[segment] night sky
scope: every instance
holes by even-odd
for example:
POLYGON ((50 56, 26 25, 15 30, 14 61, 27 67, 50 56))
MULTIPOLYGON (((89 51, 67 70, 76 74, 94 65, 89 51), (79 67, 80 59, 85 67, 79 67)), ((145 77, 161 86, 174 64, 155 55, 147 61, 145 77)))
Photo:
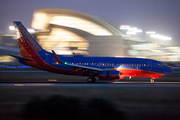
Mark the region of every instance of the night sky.
POLYGON ((10 33, 8 26, 13 25, 12 22, 16 20, 20 21, 28 28, 32 27, 31 26, 33 12, 37 9, 44 9, 49 8, 64 9, 71 10, 91 15, 95 16, 113 23, 118 26, 121 25, 129 25, 133 27, 137 27, 143 29, 143 31, 149 30, 153 30, 160 34, 166 35, 167 36, 172 37, 172 43, 180 45, 180 39, 179 41, 180 35, 180 0, 0 0, 0 31, 6 33, 10 33))

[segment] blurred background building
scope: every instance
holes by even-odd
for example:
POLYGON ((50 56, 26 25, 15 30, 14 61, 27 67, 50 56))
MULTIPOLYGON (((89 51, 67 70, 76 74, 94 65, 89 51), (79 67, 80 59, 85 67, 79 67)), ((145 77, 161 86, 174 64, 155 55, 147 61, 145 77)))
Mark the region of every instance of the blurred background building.
MULTIPOLYGON (((144 31, 140 29, 126 25, 117 26, 112 23, 106 21, 98 18, 94 16, 89 15, 72 11, 60 9, 41 9, 35 11, 33 15, 32 26, 33 29, 28 29, 33 35, 39 43, 44 49, 48 51, 55 50, 58 54, 63 55, 70 55, 74 52, 77 54, 89 56, 98 56, 121 57, 136 57, 149 58, 158 60, 163 61, 180 61, 180 48, 171 45, 171 38, 163 35, 160 35, 153 31, 144 31)), ((15 34, 15 31, 13 35, 0 33, 0 62, 4 64, 18 64, 17 60, 7 55, 12 54, 16 55, 20 54, 15 34)), ((13 30, 13 27, 10 27, 10 30, 13 30)))

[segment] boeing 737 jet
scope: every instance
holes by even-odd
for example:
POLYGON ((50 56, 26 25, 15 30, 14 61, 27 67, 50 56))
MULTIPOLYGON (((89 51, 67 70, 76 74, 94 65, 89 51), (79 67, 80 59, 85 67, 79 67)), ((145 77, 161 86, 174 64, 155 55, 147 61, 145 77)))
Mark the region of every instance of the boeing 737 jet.
POLYGON ((118 57, 120 58, 114 57, 86 57, 81 55, 65 56, 57 55, 52 49, 52 52, 49 52, 43 49, 38 43, 35 39, 27 30, 22 23, 18 21, 14 21, 14 25, 16 29, 17 38, 21 55, 21 56, 10 55, 18 59, 20 63, 39 69, 51 72, 62 74, 71 75, 84 76, 88 76, 87 81, 90 82, 95 82, 97 77, 101 80, 120 80, 124 78, 122 77, 147 77, 151 78, 151 82, 154 82, 154 79, 160 78, 166 74, 171 73, 172 69, 164 64, 162 62, 150 59, 136 58, 118 57))

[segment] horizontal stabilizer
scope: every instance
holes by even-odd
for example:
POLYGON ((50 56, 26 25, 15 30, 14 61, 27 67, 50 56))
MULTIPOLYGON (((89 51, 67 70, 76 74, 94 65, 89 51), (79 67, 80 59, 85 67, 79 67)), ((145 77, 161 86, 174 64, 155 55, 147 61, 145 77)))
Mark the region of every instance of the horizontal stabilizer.
POLYGON ((33 59, 28 58, 19 56, 13 55, 9 55, 18 59, 29 60, 29 61, 33 61, 33 59))

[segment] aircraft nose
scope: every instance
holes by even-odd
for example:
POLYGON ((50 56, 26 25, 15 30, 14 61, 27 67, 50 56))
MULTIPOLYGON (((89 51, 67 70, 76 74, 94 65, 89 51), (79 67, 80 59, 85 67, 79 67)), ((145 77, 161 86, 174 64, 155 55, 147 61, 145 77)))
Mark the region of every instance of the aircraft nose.
POLYGON ((173 69, 171 67, 167 67, 167 73, 169 73, 173 72, 173 69))

